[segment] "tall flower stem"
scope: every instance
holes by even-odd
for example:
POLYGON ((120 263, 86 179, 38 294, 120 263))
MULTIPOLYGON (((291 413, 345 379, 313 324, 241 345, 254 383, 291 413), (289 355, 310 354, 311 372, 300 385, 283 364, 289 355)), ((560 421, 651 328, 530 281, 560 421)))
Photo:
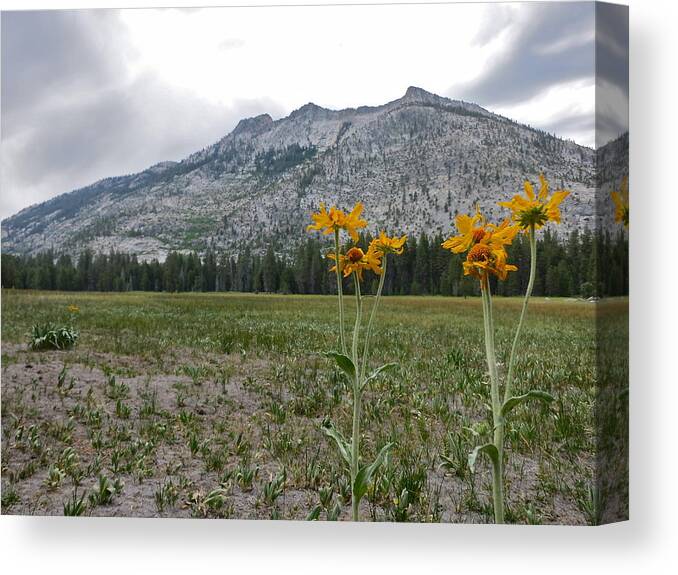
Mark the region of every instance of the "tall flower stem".
POLYGON ((492 459, 493 497, 495 523, 504 523, 503 455, 504 437, 504 422, 501 412, 501 407, 494 336, 494 327, 492 313, 492 305, 489 278, 486 274, 481 280, 481 292, 482 296, 486 354, 491 386, 491 397, 494 429, 493 442, 498 454, 497 460, 492 459))
POLYGON ((358 344, 359 334, 362 312, 362 299, 358 274, 354 272, 356 303, 356 317, 353 334, 352 349, 352 358, 355 369, 355 374, 353 394, 353 415, 351 457, 352 515, 353 521, 359 521, 359 500, 356 496, 354 491, 356 478, 359 468, 360 421, 361 403, 361 373, 358 367, 358 344))
POLYGON ((341 350, 343 354, 347 353, 344 329, 344 313, 343 298, 342 275, 339 264, 340 260, 340 251, 339 229, 335 229, 334 233, 335 245, 335 255, 337 287, 339 306, 339 321, 340 325, 339 328, 340 334, 341 350))
POLYGON ((364 347, 360 374, 361 372, 361 380, 364 379, 365 375, 369 346, 372 325, 379 305, 386 275, 387 259, 388 254, 384 254, 383 258, 382 269, 374 304, 371 310, 369 319, 365 335, 364 347))
POLYGON ((537 256, 535 227, 532 223, 528 230, 530 249, 530 273, 527 287, 523 302, 520 318, 513 341, 509 360, 504 397, 505 402, 511 395, 515 360, 518 344, 528 305, 533 289, 536 273, 536 262, 537 256))

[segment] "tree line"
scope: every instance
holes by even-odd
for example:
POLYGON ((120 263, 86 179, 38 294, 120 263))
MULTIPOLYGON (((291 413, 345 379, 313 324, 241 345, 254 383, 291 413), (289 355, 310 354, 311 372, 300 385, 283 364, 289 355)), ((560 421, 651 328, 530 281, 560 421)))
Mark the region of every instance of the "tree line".
MULTIPOLYGON (((208 250, 205 254, 170 252, 165 261, 139 261, 138 256, 122 253, 97 254, 85 250, 77 258, 49 251, 33 256, 2 255, 1 280, 3 288, 73 291, 129 291, 202 292, 225 291, 303 294, 330 294, 336 292, 335 277, 327 272, 332 262, 323 256, 331 250, 327 241, 309 238, 297 246, 293 254, 281 255, 271 246, 263 255, 246 247, 235 255, 208 250)), ((537 274, 534 289, 534 295, 583 297, 628 295, 628 241, 622 231, 612 234, 606 232, 574 231, 562 240, 547 229, 538 239, 537 274)), ((402 256, 390 256, 384 290, 387 295, 430 295, 463 296, 477 294, 477 282, 463 275, 463 258, 439 247, 445 237, 421 235, 417 238, 409 238, 402 256)), ((508 249, 509 261, 519 268, 503 282, 494 282, 494 293, 507 296, 521 295, 525 291, 529 274, 529 247, 526 237, 520 234, 508 249)), ((365 289, 374 293, 378 281, 376 276, 367 273, 365 289)), ((360 239, 364 249, 372 238, 368 235, 360 239)), ((345 290, 351 294, 352 281, 345 280, 345 290)))

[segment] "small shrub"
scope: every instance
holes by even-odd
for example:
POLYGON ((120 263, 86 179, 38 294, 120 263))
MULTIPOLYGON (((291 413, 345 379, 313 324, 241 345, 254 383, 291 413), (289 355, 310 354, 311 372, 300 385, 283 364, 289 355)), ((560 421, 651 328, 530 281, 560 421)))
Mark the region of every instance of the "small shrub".
POLYGON ((66 473, 62 469, 55 465, 49 467, 47 478, 45 480, 45 485, 50 489, 57 489, 61 484, 66 477, 66 473))
POLYGON ((79 334, 72 326, 64 326, 58 327, 52 324, 37 324, 33 326, 29 342, 30 349, 35 351, 50 350, 60 350, 72 348, 78 340, 79 334))
POLYGON ((264 484, 262 492, 262 496, 263 500, 266 505, 273 506, 278 498, 284 494, 285 483, 286 481, 286 474, 284 470, 274 477, 271 477, 270 481, 264 484))
POLYGON ((100 475, 98 484, 95 488, 89 495, 89 501, 91 508, 100 505, 109 505, 112 501, 114 496, 121 493, 123 488, 123 484, 119 479, 115 479, 112 483, 106 476, 100 475))
POLYGON ((3 486, 1 500, 1 506, 3 513, 7 513, 8 510, 14 505, 20 501, 20 497, 14 488, 10 486, 3 486))
POLYGON ((70 499, 63 503, 63 512, 64 516, 82 516, 85 512, 87 507, 85 502, 85 498, 84 494, 78 498, 77 490, 78 489, 74 490, 70 499))

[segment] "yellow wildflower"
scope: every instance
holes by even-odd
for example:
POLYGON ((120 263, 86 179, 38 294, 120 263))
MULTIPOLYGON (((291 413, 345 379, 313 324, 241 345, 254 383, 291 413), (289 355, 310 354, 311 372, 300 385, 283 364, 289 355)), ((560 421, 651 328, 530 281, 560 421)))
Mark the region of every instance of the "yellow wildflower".
POLYGON ((351 212, 347 215, 344 211, 340 210, 333 206, 327 211, 324 203, 320 203, 320 211, 311 215, 314 222, 307 227, 308 230, 313 230, 322 231, 324 235, 328 235, 342 229, 346 230, 354 242, 358 242, 359 237, 356 229, 367 227, 367 221, 360 218, 363 208, 362 202, 357 202, 351 212))
POLYGON ((442 244, 443 248, 448 249, 454 253, 461 253, 470 249, 473 244, 481 240, 486 235, 486 224, 485 219, 478 208, 476 208, 476 214, 473 216, 462 214, 457 215, 455 219, 456 226, 461 235, 451 237, 442 244))
POLYGON ((388 253, 393 253, 397 255, 403 254, 404 249, 404 245, 407 239, 406 235, 401 236, 400 238, 394 237, 389 237, 382 231, 379 236, 379 237, 373 240, 371 245, 374 244, 376 249, 385 254, 388 253))
POLYGON ((463 263, 464 275, 471 275, 481 280, 482 286, 489 273, 496 275, 500 280, 505 280, 509 271, 517 271, 517 266, 507 263, 507 254, 503 246, 488 244, 490 243, 478 243, 470 249, 465 262, 463 263))
POLYGON ((549 221, 560 223, 560 205, 570 192, 565 190, 556 191, 549 199, 549 185, 542 173, 540 177, 540 191, 536 196, 532 185, 527 179, 524 183, 525 196, 516 195, 509 201, 497 203, 511 210, 513 219, 526 231, 533 225, 537 230, 549 221))
POLYGON ((628 178, 626 175, 621 182, 620 191, 612 191, 611 194, 612 199, 615 205, 615 221, 623 223, 625 228, 629 228, 629 201, 628 182, 628 178))
POLYGON ((67 308, 68 312, 72 314, 79 313, 80 311, 79 307, 73 304, 70 304, 67 308))
MULTIPOLYGON (((340 254, 339 259, 339 268, 345 278, 355 272, 362 282, 363 276, 363 271, 368 269, 379 275, 382 273, 381 260, 384 254, 376 248, 375 242, 372 242, 369 247, 366 253, 360 248, 355 246, 349 249, 346 254, 340 254)), ((332 253, 327 256, 336 261, 335 254, 332 253)), ((336 271, 336 264, 329 271, 336 271)))
POLYGON ((457 228, 460 234, 449 238, 441 244, 443 248, 448 249, 454 253, 461 253, 467 251, 477 244, 480 243, 490 244, 501 247, 511 244, 520 229, 518 225, 511 224, 510 220, 506 219, 499 225, 489 224, 478 208, 474 217, 464 214, 457 215, 456 222, 457 228))
POLYGON ((441 245, 445 248, 449 249, 454 253, 468 252, 466 260, 463 265, 465 275, 471 275, 480 279, 482 285, 489 272, 504 280, 508 272, 517 270, 516 266, 507 263, 507 254, 504 246, 511 244, 520 229, 519 225, 511 224, 507 218, 499 225, 487 224, 485 218, 478 209, 473 217, 466 215, 457 215, 456 222, 460 235, 449 238, 441 245))

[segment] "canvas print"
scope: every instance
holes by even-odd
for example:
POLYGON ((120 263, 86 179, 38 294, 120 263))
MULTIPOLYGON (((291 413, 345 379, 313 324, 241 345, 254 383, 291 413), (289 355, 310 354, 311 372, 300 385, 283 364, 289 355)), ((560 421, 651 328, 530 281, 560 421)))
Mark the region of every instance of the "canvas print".
POLYGON ((448 4, 18 11, 2 12, 2 381, 2 514, 345 521, 596 525, 628 519, 628 244, 629 238, 628 7, 597 2, 448 4))

